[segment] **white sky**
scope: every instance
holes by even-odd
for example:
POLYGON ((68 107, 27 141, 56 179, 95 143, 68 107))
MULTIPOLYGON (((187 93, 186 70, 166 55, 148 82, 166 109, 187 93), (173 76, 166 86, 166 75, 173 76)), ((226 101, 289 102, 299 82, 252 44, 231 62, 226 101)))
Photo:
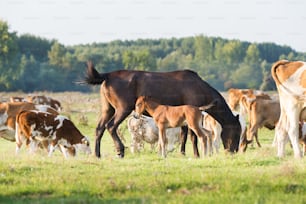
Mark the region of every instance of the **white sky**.
POLYGON ((206 0, 92 0, 0 0, 0 18, 8 22, 11 30, 21 34, 28 33, 50 39, 56 39, 66 45, 71 45, 98 42, 107 42, 118 39, 123 40, 154 38, 164 38, 194 36, 202 34, 208 36, 244 40, 252 42, 274 42, 281 45, 287 45, 298 51, 306 52, 306 0, 206 0))

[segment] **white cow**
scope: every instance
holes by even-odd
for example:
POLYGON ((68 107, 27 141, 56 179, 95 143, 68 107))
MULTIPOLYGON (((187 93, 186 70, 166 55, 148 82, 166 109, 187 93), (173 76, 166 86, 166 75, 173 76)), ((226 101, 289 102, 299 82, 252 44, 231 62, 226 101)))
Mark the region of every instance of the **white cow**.
MULTIPOLYGON (((153 119, 153 118, 146 116, 142 115, 139 119, 132 116, 129 117, 127 123, 128 129, 131 135, 132 142, 131 143, 131 151, 132 153, 139 152, 144 146, 144 142, 151 144, 151 149, 153 150, 158 141, 158 128, 155 123, 153 119)), ((180 143, 180 136, 181 128, 170 128, 166 130, 166 135, 168 143, 167 147, 167 151, 169 152, 174 150, 176 146, 180 143)))
POLYGON ((306 105, 306 62, 298 61, 291 62, 284 60, 282 60, 277 62, 272 66, 271 71, 272 76, 276 84, 278 90, 281 109, 280 119, 276 127, 275 133, 277 138, 278 148, 278 157, 284 157, 285 153, 285 149, 286 139, 289 136, 293 149, 295 158, 299 158, 303 156, 299 144, 299 123, 306 119, 306 113, 305 109, 306 105))

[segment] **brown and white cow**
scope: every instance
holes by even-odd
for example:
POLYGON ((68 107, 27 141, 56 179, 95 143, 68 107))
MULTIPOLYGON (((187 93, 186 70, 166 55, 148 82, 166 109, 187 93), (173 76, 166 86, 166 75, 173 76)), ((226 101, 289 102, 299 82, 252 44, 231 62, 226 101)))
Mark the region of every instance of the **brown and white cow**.
POLYGON ((59 146, 63 154, 67 159, 67 150, 75 149, 79 149, 83 151, 88 154, 92 153, 91 152, 89 141, 89 139, 80 132, 73 123, 73 122, 66 117, 61 115, 54 115, 46 112, 42 112, 31 110, 26 110, 21 112, 17 115, 16 122, 16 153, 18 153, 20 148, 25 140, 30 140, 33 148, 35 151, 38 141, 48 141, 50 145, 49 150, 49 156, 51 156, 54 150, 59 146))
POLYGON ((27 96, 26 100, 29 102, 31 102, 35 104, 48 105, 57 110, 57 111, 61 111, 61 103, 57 100, 53 99, 53 98, 41 95, 34 95, 32 96, 27 96))
POLYGON ((271 73, 274 80, 276 84, 279 96, 281 111, 279 122, 277 125, 275 133, 277 138, 278 147, 278 151, 277 155, 282 158, 285 154, 285 138, 289 136, 293 149, 295 158, 299 158, 303 156, 299 144, 299 127, 300 121, 306 120, 306 62, 298 61, 294 61, 280 60, 273 65, 271 69, 271 73))
POLYGON ((45 112, 48 112, 53 114, 58 115, 58 112, 54 109, 48 106, 44 105, 37 105, 32 103, 26 102, 3 102, 1 103, 0 104, 0 137, 10 141, 15 141, 15 126, 16 118, 17 114, 23 110, 37 110, 45 112))

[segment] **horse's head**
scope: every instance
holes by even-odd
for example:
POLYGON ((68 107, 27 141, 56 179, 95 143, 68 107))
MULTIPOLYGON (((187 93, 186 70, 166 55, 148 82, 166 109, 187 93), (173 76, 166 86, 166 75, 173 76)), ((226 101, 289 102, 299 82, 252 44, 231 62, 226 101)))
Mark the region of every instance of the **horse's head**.
POLYGON ((227 124, 223 126, 223 131, 222 129, 221 137, 223 141, 224 145, 224 148, 232 153, 237 152, 238 152, 240 139, 241 131, 241 126, 239 120, 239 115, 238 115, 236 116, 235 116, 232 122, 227 124))

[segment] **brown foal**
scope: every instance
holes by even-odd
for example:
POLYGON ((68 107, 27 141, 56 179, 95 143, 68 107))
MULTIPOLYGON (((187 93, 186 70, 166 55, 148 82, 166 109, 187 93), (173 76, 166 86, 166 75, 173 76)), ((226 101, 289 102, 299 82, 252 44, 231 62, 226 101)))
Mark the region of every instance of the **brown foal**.
POLYGON ((179 127, 186 125, 194 132, 201 141, 202 150, 203 158, 207 153, 207 143, 208 141, 209 153, 211 150, 211 133, 207 130, 202 127, 202 115, 201 111, 203 111, 211 107, 212 104, 205 106, 199 107, 188 105, 174 106, 162 105, 156 102, 150 98, 145 96, 140 96, 137 100, 135 106, 135 112, 140 115, 145 111, 151 115, 159 129, 159 137, 158 144, 160 153, 162 157, 166 158, 166 128, 179 127))

